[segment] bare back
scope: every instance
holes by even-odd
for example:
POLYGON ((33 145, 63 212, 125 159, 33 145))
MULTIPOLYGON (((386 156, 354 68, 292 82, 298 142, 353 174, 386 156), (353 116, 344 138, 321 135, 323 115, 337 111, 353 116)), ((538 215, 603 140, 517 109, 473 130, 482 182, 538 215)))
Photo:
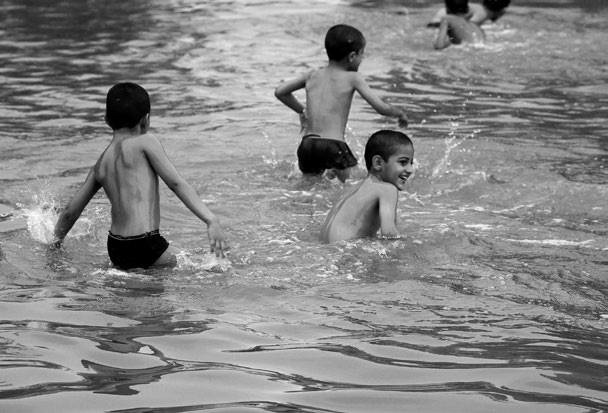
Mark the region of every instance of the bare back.
POLYGON ((148 139, 154 139, 146 135, 116 136, 98 160, 94 168, 95 179, 103 188, 111 203, 111 211, 112 221, 110 231, 116 235, 129 236, 137 235, 154 230, 159 228, 160 220, 158 176, 152 168, 144 152, 144 148, 148 139))
POLYGON ((307 124, 303 134, 316 134, 324 138, 344 140, 344 134, 355 89, 354 82, 357 72, 350 72, 338 67, 327 66, 311 73, 306 81, 306 104, 307 124))
POLYGON ((360 184, 348 192, 330 211, 322 228, 321 239, 325 242, 333 242, 342 240, 375 236, 381 227, 388 232, 395 232, 395 218, 397 202, 397 190, 393 185, 382 182, 375 182, 368 177, 360 184))

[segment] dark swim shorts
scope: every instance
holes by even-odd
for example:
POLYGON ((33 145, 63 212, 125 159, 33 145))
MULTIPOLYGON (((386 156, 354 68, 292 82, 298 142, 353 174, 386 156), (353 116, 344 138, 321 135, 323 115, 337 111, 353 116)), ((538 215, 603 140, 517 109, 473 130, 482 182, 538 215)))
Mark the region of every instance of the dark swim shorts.
POLYGON ((347 144, 339 140, 323 138, 315 134, 311 134, 303 137, 297 150, 298 164, 301 171, 306 174, 321 174, 327 169, 337 169, 342 170, 356 165, 357 161, 347 144))
POLYGON ((169 245, 165 238, 160 235, 159 229, 139 235, 133 236, 123 236, 115 235, 109 232, 107 242, 107 247, 110 259, 114 265, 122 269, 139 268, 146 268, 155 263, 158 258, 166 251, 169 245))

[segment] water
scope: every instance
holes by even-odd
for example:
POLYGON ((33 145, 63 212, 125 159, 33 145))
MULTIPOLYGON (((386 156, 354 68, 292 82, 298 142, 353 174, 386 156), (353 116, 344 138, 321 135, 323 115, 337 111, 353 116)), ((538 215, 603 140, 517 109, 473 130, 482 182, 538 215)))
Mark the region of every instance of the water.
MULTIPOLYGON (((608 8, 603 0, 569 1, 518 0, 497 24, 486 27, 488 44, 432 51, 432 31, 424 27, 440 1, 212 1, 73 1, 7 0, 1 4, 0 70, 2 102, 0 106, 0 411, 225 412, 608 412, 608 288, 608 187, 607 70, 608 8), (417 172, 400 198, 399 227, 406 237, 399 240, 364 240, 324 245, 316 239, 325 214, 344 188, 339 183, 303 181, 295 165, 298 118, 273 97, 273 88, 282 80, 325 63, 321 39, 328 27, 341 21, 357 26, 369 40, 361 72, 386 100, 407 107, 416 151, 417 172), (163 186, 161 230, 181 252, 177 269, 124 272, 110 267, 104 245, 110 218, 106 197, 95 197, 60 252, 45 248, 59 207, 72 195, 111 136, 102 119, 105 94, 112 83, 137 80, 152 95, 152 132, 159 136, 172 160, 226 225, 233 251, 227 261, 209 256, 204 226, 163 186)), ((366 138, 377 129, 396 126, 394 121, 376 115, 360 98, 355 98, 346 140, 360 159, 366 138)))

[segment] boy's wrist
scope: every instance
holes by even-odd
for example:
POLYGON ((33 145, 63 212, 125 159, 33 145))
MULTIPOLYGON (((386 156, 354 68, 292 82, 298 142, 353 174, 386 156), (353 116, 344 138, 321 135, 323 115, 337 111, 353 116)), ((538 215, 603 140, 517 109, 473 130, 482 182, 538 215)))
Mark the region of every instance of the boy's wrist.
POLYGON ((206 223, 208 227, 219 223, 219 221, 218 217, 213 214, 208 217, 207 218, 206 223))

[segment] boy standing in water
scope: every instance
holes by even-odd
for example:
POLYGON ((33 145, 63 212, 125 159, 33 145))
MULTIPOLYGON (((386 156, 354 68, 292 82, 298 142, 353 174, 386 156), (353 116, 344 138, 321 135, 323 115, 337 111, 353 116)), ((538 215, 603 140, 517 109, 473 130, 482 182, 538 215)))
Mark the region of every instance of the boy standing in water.
MULTIPOLYGON (((506 10, 510 3, 510 0, 483 0, 481 4, 475 3, 469 4, 469 10, 466 15, 466 19, 473 23, 481 26, 481 25, 489 20, 493 22, 497 20, 505 14, 506 10)), ((428 24, 427 27, 439 27, 441 19, 447 14, 447 10, 444 8, 439 10, 428 24)))
POLYGON ((443 49, 452 44, 459 44, 465 42, 473 43, 485 40, 485 34, 479 26, 471 22, 466 19, 469 10, 468 5, 468 0, 445 0, 447 15, 442 18, 439 26, 439 30, 434 40, 433 45, 435 49, 443 49))
POLYGON ((349 177, 349 168, 357 165, 357 160, 343 139, 354 92, 356 91, 381 115, 397 117, 401 127, 407 127, 407 119, 404 111, 382 101, 369 87, 363 78, 357 71, 362 60, 365 46, 365 39, 361 32, 355 28, 347 25, 337 25, 330 28, 325 37, 325 47, 329 60, 327 66, 305 74, 293 80, 282 83, 275 89, 275 95, 280 101, 300 115, 302 139, 297 151, 299 169, 305 174, 320 175, 326 170, 330 170, 343 182, 349 177), (293 92, 304 87, 306 92, 306 108, 294 97, 293 92))
POLYGON ((321 238, 324 242, 332 242, 349 239, 375 236, 379 228, 383 237, 399 237, 396 225, 396 211, 399 191, 403 190, 406 181, 413 172, 413 165, 414 149, 411 141, 404 133, 388 130, 382 130, 373 134, 369 139, 366 145, 364 158, 368 172, 368 177, 347 193, 330 211, 322 227, 321 238))
POLYGON ((62 212, 55 227, 55 245, 59 246, 95 193, 102 187, 111 202, 111 225, 107 243, 108 253, 114 265, 123 269, 144 268, 155 265, 176 264, 175 251, 159 233, 160 216, 159 197, 159 176, 189 209, 206 224, 212 251, 221 257, 226 247, 225 236, 217 218, 201 201, 193 188, 179 174, 168 158, 159 140, 155 136, 146 135, 150 124, 150 102, 148 94, 141 86, 133 83, 118 83, 108 91, 106 103, 106 122, 113 130, 113 139, 90 171, 84 183, 62 212))

